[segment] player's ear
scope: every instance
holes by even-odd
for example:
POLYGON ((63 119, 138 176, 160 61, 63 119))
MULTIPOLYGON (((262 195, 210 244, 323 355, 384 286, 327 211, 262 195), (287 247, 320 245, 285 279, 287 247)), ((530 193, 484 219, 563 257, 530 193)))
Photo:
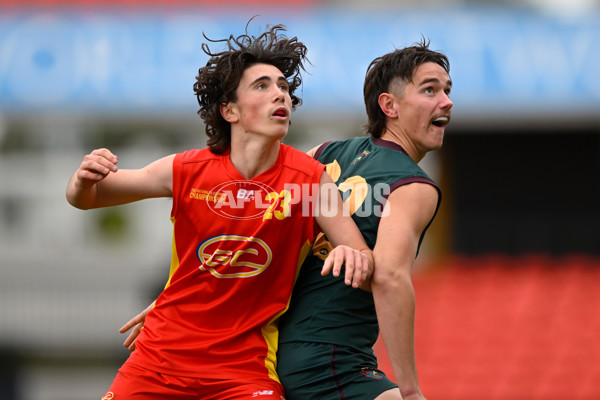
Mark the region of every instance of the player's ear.
POLYGON ((231 123, 235 123, 239 121, 239 118, 237 113, 237 109, 234 102, 228 102, 228 103, 224 103, 220 105, 220 112, 222 116, 227 122, 231 123))
POLYGON ((395 98, 392 94, 386 93, 381 93, 378 99, 379 106, 384 114, 388 117, 392 118, 396 118, 398 115, 396 108, 396 102, 395 98))

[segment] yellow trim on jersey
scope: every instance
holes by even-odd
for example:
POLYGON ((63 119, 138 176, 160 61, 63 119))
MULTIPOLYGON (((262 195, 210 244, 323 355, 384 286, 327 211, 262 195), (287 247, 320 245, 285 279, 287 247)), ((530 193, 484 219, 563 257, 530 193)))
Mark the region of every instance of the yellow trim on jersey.
POLYGON ((171 279, 175 272, 178 268, 180 264, 179 265, 179 260, 176 247, 175 238, 175 218, 171 216, 171 219, 173 226, 172 252, 171 257, 171 262, 168 281, 165 285, 165 289, 170 285, 171 279))
MULTIPOLYGON (((277 363, 276 356, 278 345, 278 338, 279 334, 278 325, 278 321, 279 317, 288 310, 291 300, 291 294, 284 310, 274 316, 272 320, 267 323, 262 329, 262 333, 268 347, 267 355, 265 359, 265 365, 268 371, 270 378, 280 383, 276 370, 277 363)), ((300 268, 308 255, 312 245, 307 239, 300 251, 295 274, 294 285, 300 272, 300 268)))

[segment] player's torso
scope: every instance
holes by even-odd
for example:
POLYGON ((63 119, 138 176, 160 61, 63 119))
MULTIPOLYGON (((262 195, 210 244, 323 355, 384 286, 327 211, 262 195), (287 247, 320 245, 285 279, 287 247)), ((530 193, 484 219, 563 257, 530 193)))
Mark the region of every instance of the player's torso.
MULTIPOLYGON (((378 327, 372 295, 367 292, 346 287, 340 279, 319 276, 323 261, 331 247, 324 236, 319 235, 312 252, 303 265, 296 284, 289 311, 283 316, 280 325, 280 337, 282 342, 301 340, 321 342, 343 345, 368 350, 373 346, 378 334, 378 327), (350 329, 354 325, 356 330, 350 329)), ((387 196, 400 184, 416 177, 420 179, 430 179, 399 147, 383 141, 374 142, 369 138, 357 138, 341 142, 334 142, 328 145, 318 154, 318 160, 325 164, 328 172, 336 183, 344 201, 369 246, 373 248, 375 243, 379 221, 383 214, 387 196)))
POLYGON ((319 175, 313 167, 289 168, 284 161, 251 180, 242 179, 226 157, 188 155, 178 155, 174 164, 174 192, 172 217, 174 234, 171 274, 165 289, 156 302, 156 307, 149 315, 140 348, 149 362, 158 366, 162 371, 180 374, 191 373, 208 377, 200 368, 207 365, 216 366, 215 374, 235 374, 243 360, 263 366, 267 370, 275 330, 270 323, 287 306, 299 263, 310 246, 313 230, 313 218, 302 215, 302 202, 294 203, 289 195, 289 183, 317 184, 319 175))

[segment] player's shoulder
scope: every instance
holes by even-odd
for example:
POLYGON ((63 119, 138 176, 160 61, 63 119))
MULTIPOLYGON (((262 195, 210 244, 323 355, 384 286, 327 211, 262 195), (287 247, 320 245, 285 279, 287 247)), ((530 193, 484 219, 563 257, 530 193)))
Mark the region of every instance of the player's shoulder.
POLYGON ((322 155, 326 157, 331 156, 338 156, 339 154, 343 154, 355 152, 358 149, 364 150, 372 145, 369 137, 354 137, 344 140, 332 141, 326 142, 319 146, 314 153, 316 159, 320 159, 322 155))
POLYGON ((371 138, 367 136, 361 136, 359 137, 354 137, 342 140, 332 141, 324 143, 321 147, 322 150, 337 148, 359 147, 363 147, 371 144, 371 138))
POLYGON ((437 199, 440 194, 439 186, 433 181, 429 179, 417 177, 416 179, 413 179, 393 190, 389 197, 389 198, 405 196, 414 199, 422 200, 429 199, 437 199))
POLYGON ((286 166, 290 167, 294 167, 300 169, 304 169, 311 170, 322 164, 316 160, 306 153, 295 148, 289 145, 281 144, 281 149, 279 150, 284 152, 283 158, 283 162, 286 166))
POLYGON ((208 147, 201 149, 189 149, 177 154, 176 157, 179 158, 180 162, 184 164, 202 162, 214 160, 221 158, 223 155, 216 154, 210 151, 208 147))

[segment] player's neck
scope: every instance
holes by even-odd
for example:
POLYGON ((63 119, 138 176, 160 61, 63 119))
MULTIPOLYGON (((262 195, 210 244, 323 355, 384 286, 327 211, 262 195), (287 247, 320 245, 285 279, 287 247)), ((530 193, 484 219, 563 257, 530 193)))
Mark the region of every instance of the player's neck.
POLYGON ((399 130, 390 129, 390 127, 386 127, 384 131, 381 136, 381 139, 391 142, 395 143, 402 147, 408 156, 416 163, 420 162, 424 155, 421 155, 412 141, 404 134, 399 130))
POLYGON ((251 179, 260 174, 266 171, 274 165, 277 160, 279 154, 280 140, 260 141, 234 141, 232 137, 230 156, 231 162, 238 172, 246 179, 251 179))

